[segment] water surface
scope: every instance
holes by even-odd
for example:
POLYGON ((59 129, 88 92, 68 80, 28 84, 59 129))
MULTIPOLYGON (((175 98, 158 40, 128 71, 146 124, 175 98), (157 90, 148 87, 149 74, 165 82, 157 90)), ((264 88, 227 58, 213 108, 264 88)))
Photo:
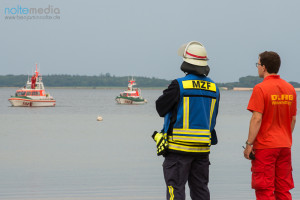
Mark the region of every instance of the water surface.
MULTIPOLYGON (((0 88, 0 199, 15 200, 78 200, 110 199, 119 200, 156 200, 165 198, 165 187, 162 170, 163 157, 156 157, 155 144, 151 137, 154 130, 158 130, 162 128, 163 119, 158 116, 155 109, 155 101, 162 92, 162 90, 143 89, 143 95, 149 102, 145 105, 117 105, 113 99, 119 94, 120 89, 51 89, 47 90, 57 99, 57 106, 53 108, 31 108, 11 107, 7 99, 15 92, 15 88, 0 88), (105 119, 101 122, 96 121, 98 114, 105 119)), ((221 96, 220 109, 216 128, 219 139, 219 144, 213 147, 211 152, 210 183, 211 199, 223 199, 240 200, 255 199, 254 191, 250 187, 251 178, 249 161, 244 159, 242 146, 247 138, 251 114, 245 109, 252 92, 222 91, 221 96)), ((298 123, 294 131, 293 162, 295 188, 292 192, 294 199, 300 199, 300 160, 296 158, 296 152, 300 151, 300 141, 298 123)), ((188 193, 187 188, 187 199, 190 199, 188 193)))

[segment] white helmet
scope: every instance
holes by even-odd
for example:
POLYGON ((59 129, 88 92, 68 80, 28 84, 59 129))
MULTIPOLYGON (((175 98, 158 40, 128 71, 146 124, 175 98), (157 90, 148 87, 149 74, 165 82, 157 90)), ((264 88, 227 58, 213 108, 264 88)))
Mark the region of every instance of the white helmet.
POLYGON ((183 59, 184 61, 193 65, 201 66, 205 66, 209 65, 207 63, 208 60, 206 51, 204 46, 199 42, 195 41, 192 41, 188 43, 181 46, 178 50, 178 55, 183 57, 183 59))

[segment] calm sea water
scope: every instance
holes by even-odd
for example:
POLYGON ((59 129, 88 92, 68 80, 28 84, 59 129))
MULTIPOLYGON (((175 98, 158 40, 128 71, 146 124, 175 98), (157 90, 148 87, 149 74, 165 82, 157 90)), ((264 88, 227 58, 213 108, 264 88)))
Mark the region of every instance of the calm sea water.
MULTIPOLYGON (((114 99, 122 89, 51 89, 47 90, 57 99, 57 106, 53 108, 31 108, 11 107, 7 99, 15 92, 15 88, 0 88, 0 199, 7 200, 99 200, 103 199, 126 200, 157 200, 165 199, 165 187, 162 170, 163 157, 156 157, 155 144, 151 137, 154 130, 161 130, 163 119, 158 116, 155 109, 155 100, 161 95, 162 90, 143 89, 143 95, 149 102, 145 105, 117 105, 114 99), (105 119, 101 122, 96 121, 98 114, 105 119)), ((250 200, 255 198, 254 192, 250 186, 250 161, 244 159, 242 146, 247 138, 249 122, 251 115, 246 109, 251 92, 221 91, 220 109, 216 128, 220 143, 212 148, 211 154, 210 181, 209 185, 212 199, 250 200)), ((294 145, 292 150, 295 187, 292 191, 294 199, 300 199, 300 160, 296 153, 300 151, 299 125, 297 123, 294 134, 294 145)), ((187 200, 190 198, 187 189, 187 200)), ((298 103, 300 94, 298 92, 298 103)))

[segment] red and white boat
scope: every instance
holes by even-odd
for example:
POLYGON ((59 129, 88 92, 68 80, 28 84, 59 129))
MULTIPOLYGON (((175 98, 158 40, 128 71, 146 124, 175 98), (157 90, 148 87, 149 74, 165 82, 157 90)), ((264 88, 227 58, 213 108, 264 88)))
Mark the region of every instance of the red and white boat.
POLYGON ((134 85, 136 85, 135 80, 131 79, 131 80, 127 82, 129 82, 128 87, 126 91, 120 93, 120 95, 115 98, 116 102, 119 104, 137 104, 135 105, 147 103, 147 100, 142 97, 141 94, 141 90, 138 88, 133 88, 134 85))
POLYGON ((56 100, 49 94, 45 92, 45 90, 44 85, 42 81, 42 77, 39 73, 37 69, 37 64, 35 73, 31 78, 31 80, 28 79, 26 85, 22 88, 17 90, 15 94, 15 96, 10 96, 12 97, 7 100, 13 105, 11 106, 22 107, 52 107, 56 105, 56 100))

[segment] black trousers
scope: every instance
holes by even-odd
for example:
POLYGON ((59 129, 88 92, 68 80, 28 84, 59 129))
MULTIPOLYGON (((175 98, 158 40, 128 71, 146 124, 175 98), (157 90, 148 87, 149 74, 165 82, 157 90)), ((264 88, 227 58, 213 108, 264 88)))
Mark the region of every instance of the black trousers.
POLYGON ((187 181, 190 189, 190 195, 193 200, 210 200, 210 193, 208 188, 209 176, 209 166, 210 164, 208 155, 201 156, 197 155, 188 155, 173 153, 168 153, 164 161, 163 166, 164 176, 167 188, 167 200, 185 200, 185 186, 187 181))

